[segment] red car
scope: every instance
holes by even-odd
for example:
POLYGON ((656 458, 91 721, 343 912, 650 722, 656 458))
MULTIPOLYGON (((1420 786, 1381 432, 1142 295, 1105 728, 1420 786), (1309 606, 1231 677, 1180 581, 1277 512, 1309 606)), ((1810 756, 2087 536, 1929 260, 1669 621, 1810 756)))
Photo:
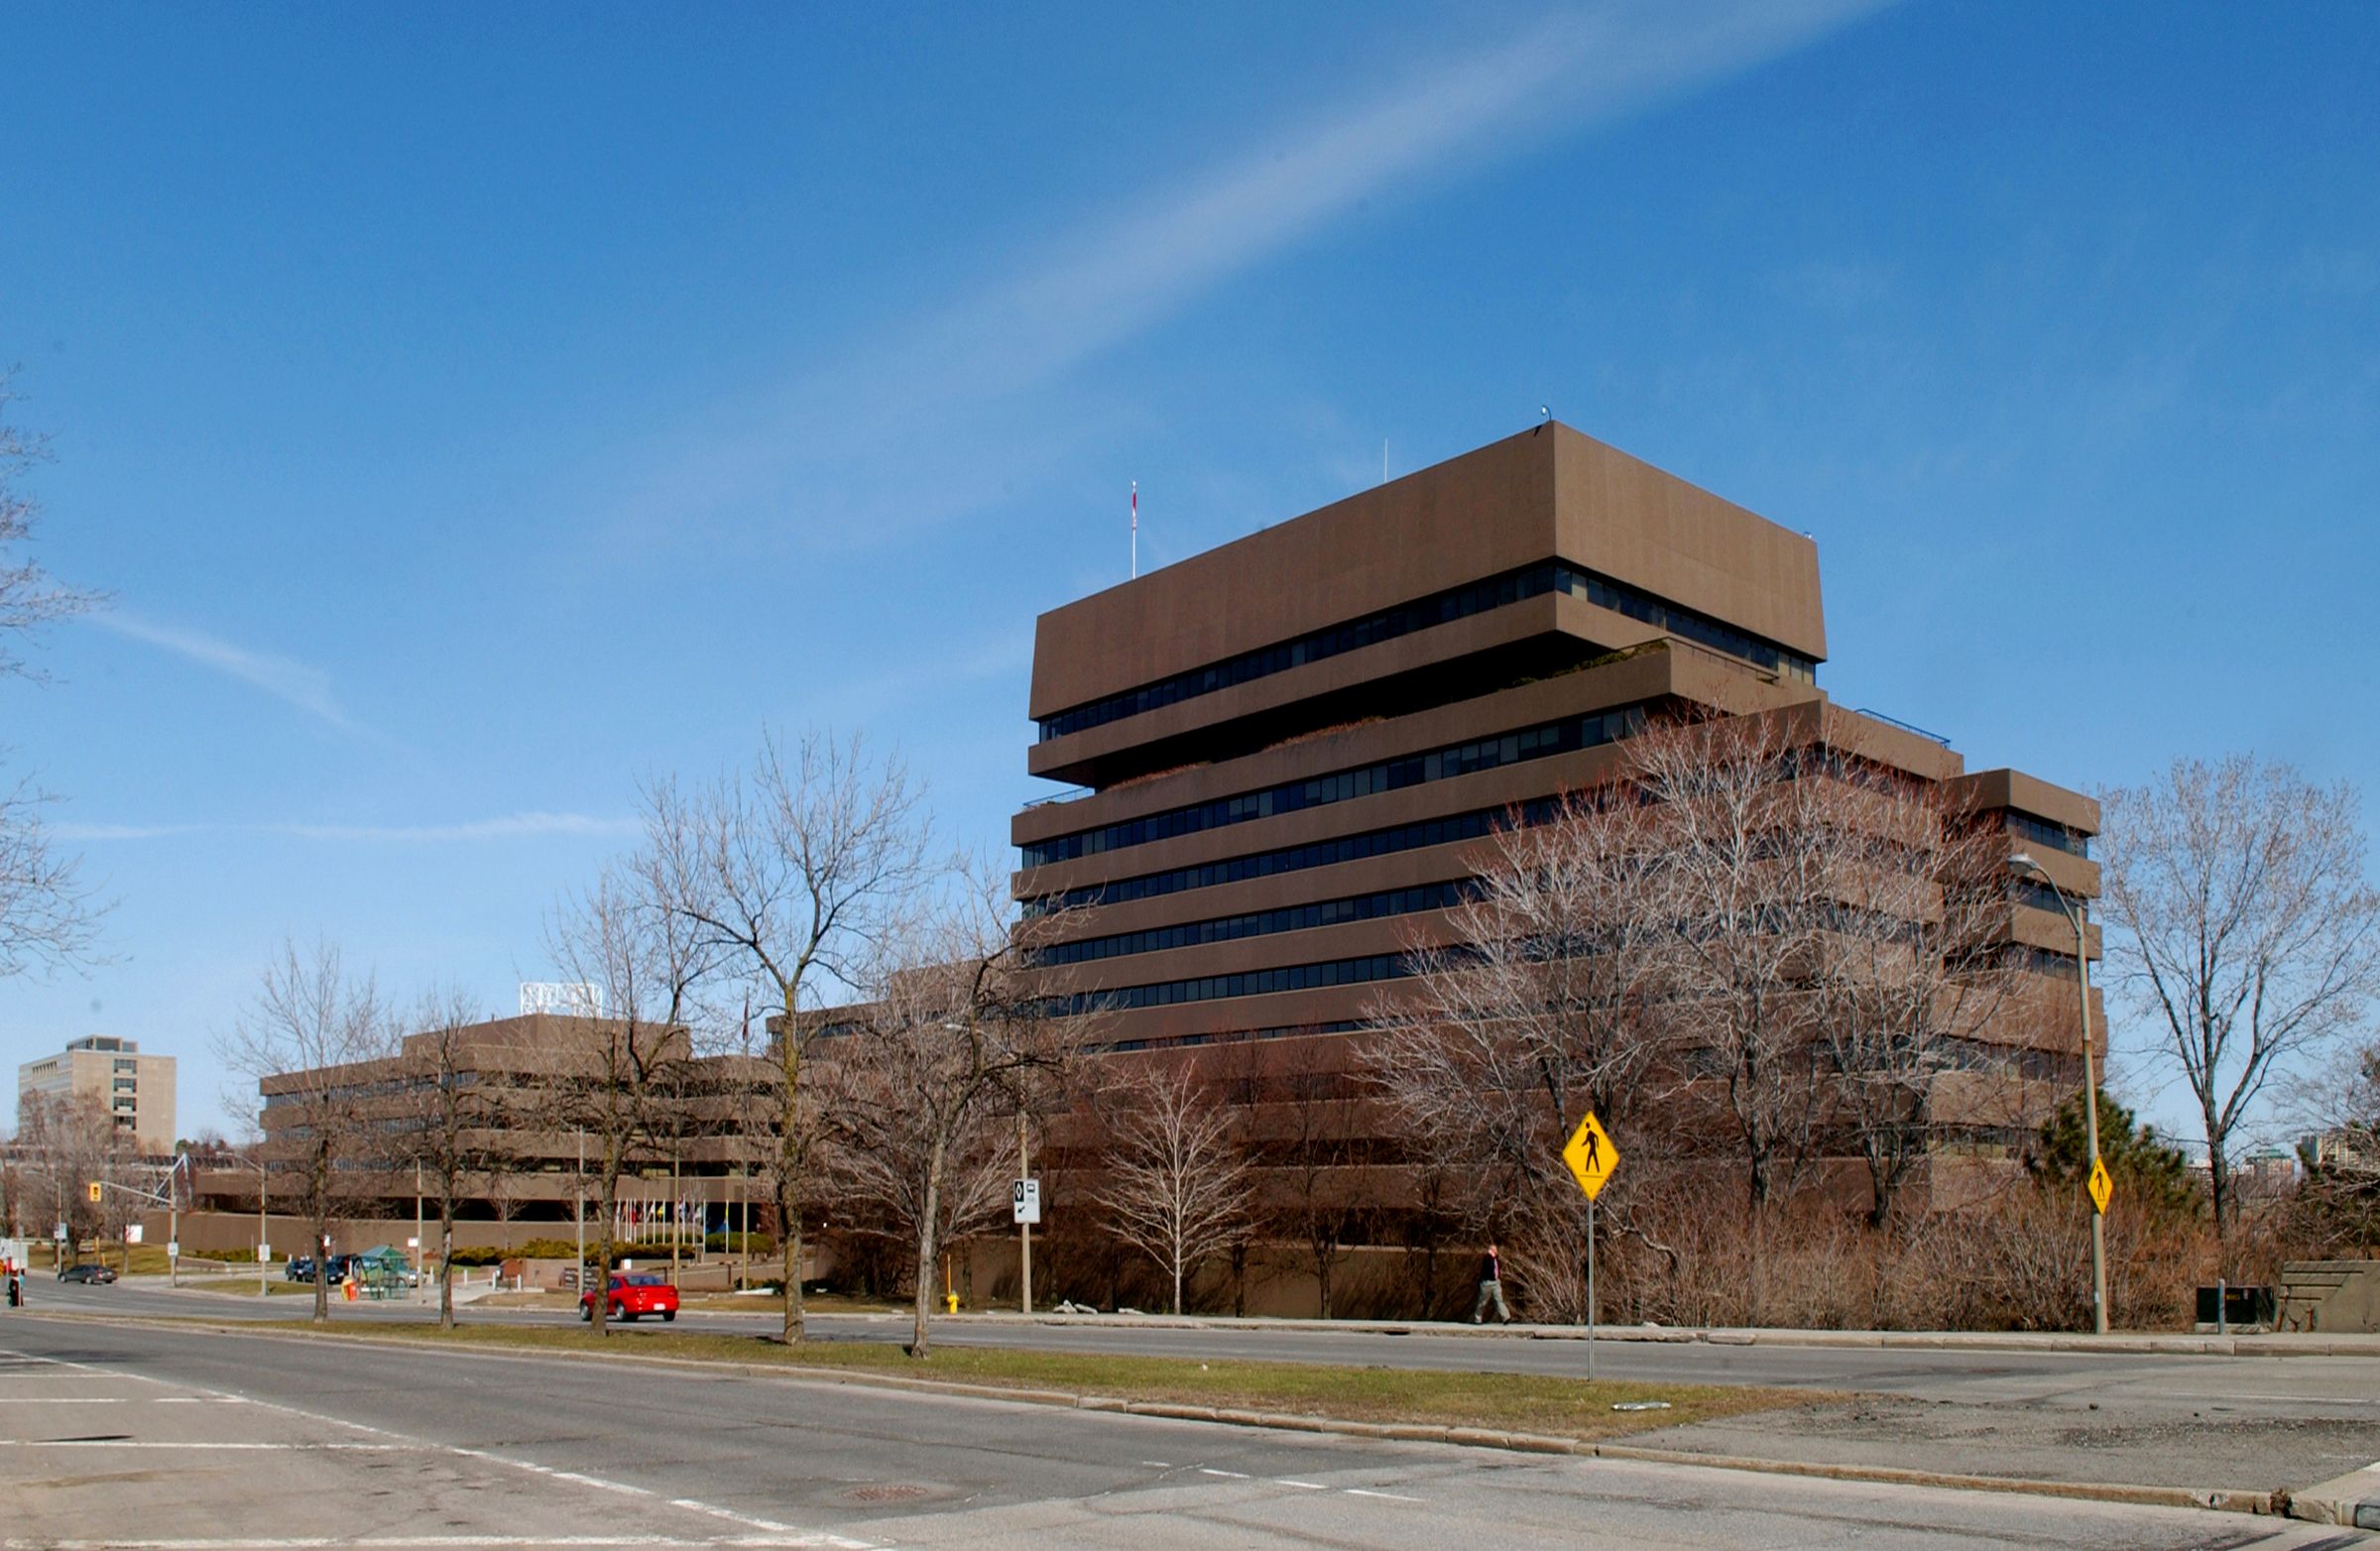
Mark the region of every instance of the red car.
MULTIPOLYGON (((675 1321, 679 1306, 678 1290, 657 1274, 640 1273, 631 1274, 615 1273, 610 1279, 606 1303, 608 1320, 631 1323, 643 1316, 656 1314, 665 1322, 675 1321)), ((589 1288, 580 1298, 581 1320, 592 1322, 596 1294, 589 1288)))

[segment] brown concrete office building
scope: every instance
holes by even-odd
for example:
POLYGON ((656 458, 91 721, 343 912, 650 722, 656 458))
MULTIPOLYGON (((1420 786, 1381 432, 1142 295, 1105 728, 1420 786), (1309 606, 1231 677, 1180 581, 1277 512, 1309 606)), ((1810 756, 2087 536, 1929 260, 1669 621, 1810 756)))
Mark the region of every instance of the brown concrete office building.
MULTIPOLYGON (((2068 891, 2095 895, 2093 801, 2011 770, 1969 773, 1960 755, 1920 731, 1832 705, 1819 681, 1828 649, 1814 542, 1561 424, 1545 424, 1060 608, 1039 618, 1031 684, 1031 774, 1086 789, 1029 806, 1012 818, 1020 900, 1077 906, 1048 960, 1056 985, 1108 1008, 1098 1041, 1130 1050, 1265 1039, 1330 1043, 1343 1070, 1373 1003, 1404 973, 1402 952, 1453 904, 1482 839, 1518 806, 1608 780, 1646 718, 1687 706, 1739 714, 1802 706, 1872 759, 1934 780, 1962 782, 2068 891)), ((2038 1020, 2007 1036, 2045 1087, 2080 1078, 2071 928, 2049 899, 2018 892, 2009 937, 2045 971, 2044 1006, 2060 1020, 2045 1049, 2038 1020)))

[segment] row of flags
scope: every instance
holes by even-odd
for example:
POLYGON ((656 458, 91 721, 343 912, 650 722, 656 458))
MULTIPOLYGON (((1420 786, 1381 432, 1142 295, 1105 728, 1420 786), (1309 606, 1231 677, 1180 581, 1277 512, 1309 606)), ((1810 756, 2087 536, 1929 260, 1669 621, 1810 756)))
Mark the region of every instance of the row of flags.
POLYGON ((691 1197, 677 1200, 625 1200, 617 1203, 613 1231, 615 1239, 633 1240, 646 1237, 651 1230, 684 1229, 690 1236, 700 1236, 707 1224, 706 1203, 691 1197))

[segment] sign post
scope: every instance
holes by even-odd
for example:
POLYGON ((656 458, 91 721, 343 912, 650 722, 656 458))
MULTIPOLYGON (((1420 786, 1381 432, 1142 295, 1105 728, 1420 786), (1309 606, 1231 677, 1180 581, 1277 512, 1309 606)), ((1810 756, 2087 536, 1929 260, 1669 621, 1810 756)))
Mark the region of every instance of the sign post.
POLYGON ((1012 1211, 1020 1232, 1020 1311, 1027 1316, 1032 1312, 1031 1226, 1039 1221, 1039 1200, 1038 1181, 1029 1175, 1028 1134, 1028 1120, 1020 1107, 1017 1119, 1019 1175, 1012 1188, 1012 1211))
POLYGON ((1620 1161, 1615 1146, 1590 1109, 1564 1148, 1562 1157, 1587 1198, 1586 1304, 1585 1375, 1592 1380, 1594 1370, 1594 1327, 1596 1315, 1595 1278, 1595 1207, 1598 1196, 1620 1161))
POLYGON ((1040 1180, 1033 1178, 1018 1178, 1012 1183, 1012 1198, 1013 1220, 1019 1226, 1021 1257, 1021 1310, 1027 1314, 1031 1312, 1030 1234, 1032 1225, 1040 1221, 1040 1180))

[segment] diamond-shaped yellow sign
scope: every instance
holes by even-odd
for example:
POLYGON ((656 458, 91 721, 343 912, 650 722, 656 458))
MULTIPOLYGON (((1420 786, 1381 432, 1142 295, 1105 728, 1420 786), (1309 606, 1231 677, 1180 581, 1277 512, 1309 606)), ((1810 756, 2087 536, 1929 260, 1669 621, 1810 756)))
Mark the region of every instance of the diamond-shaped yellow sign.
POLYGON ((1615 1146, 1591 1110, 1586 1115, 1563 1150, 1563 1159, 1591 1202, 1596 1199, 1615 1168, 1619 1159, 1615 1146))
POLYGON ((2103 1216, 2112 1192, 2111 1178, 2102 1160, 2094 1158, 2088 1181, 2088 1191, 2096 1211, 2103 1216))

